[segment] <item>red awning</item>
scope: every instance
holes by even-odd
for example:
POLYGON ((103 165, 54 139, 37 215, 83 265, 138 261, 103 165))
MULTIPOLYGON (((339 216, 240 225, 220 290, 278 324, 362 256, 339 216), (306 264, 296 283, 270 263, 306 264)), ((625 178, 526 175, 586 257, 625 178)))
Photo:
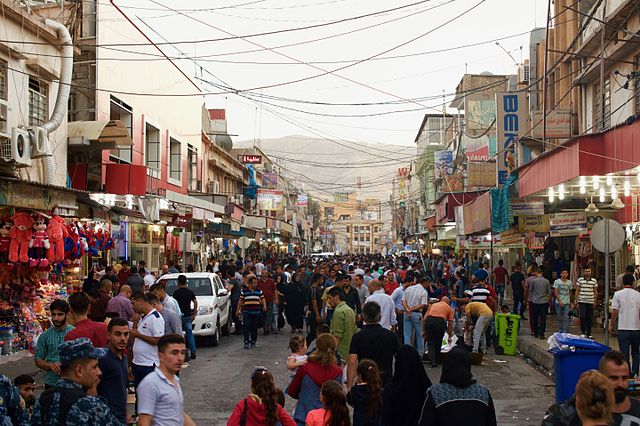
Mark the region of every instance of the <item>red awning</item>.
POLYGON ((563 145, 546 152, 532 162, 521 167, 518 171, 519 175, 518 183, 519 197, 526 197, 581 176, 599 176, 628 170, 640 165, 640 120, 636 120, 630 124, 624 124, 602 133, 584 135, 570 140, 563 145))

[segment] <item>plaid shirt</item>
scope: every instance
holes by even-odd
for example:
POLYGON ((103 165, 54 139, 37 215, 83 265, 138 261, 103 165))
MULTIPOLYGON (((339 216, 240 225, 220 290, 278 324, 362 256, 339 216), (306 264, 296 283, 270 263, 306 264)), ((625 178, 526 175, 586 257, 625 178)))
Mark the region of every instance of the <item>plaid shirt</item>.
MULTIPOLYGON (((60 362, 58 347, 64 340, 65 335, 75 328, 67 324, 62 330, 58 330, 55 326, 52 326, 41 334, 38 338, 37 343, 36 359, 40 359, 49 362, 60 362)), ((46 385, 55 386, 60 377, 51 371, 46 371, 44 376, 46 385)))

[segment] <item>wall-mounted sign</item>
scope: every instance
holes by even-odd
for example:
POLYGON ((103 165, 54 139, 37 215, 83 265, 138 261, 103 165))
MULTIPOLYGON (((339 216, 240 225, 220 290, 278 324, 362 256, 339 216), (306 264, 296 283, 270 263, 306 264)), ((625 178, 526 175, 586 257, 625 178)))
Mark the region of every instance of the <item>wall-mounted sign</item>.
POLYGON ((279 190, 272 190, 258 189, 257 194, 257 205, 260 210, 271 211, 271 210, 280 211, 284 208, 283 199, 283 191, 279 190))
POLYGON ((545 232, 545 233, 549 231, 549 221, 547 215, 529 215, 525 216, 518 216, 518 222, 519 228, 521 232, 545 232))
POLYGON ((520 136, 524 134, 527 126, 526 96, 526 92, 496 93, 496 122, 498 157, 498 184, 503 184, 506 180, 509 174, 515 169, 517 164, 516 153, 516 143, 520 136))
POLYGON ((569 213, 558 213, 549 215, 549 220, 550 234, 552 237, 577 235, 587 233, 587 220, 585 212, 573 212, 569 213))
POLYGON ((260 155, 241 155, 240 161, 244 164, 261 164, 262 162, 262 156, 260 155))

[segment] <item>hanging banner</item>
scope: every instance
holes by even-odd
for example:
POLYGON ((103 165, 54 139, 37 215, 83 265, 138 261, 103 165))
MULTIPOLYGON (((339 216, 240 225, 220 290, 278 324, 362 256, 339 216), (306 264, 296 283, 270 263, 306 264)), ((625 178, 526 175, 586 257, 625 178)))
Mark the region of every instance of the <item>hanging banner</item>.
POLYGON ((278 184, 278 177, 277 173, 271 172, 264 172, 262 175, 262 187, 265 188, 269 189, 273 189, 277 188, 278 184))
POLYGON ((494 187, 496 184, 496 166, 494 162, 486 163, 477 163, 469 162, 467 168, 467 187, 494 187))
POLYGON ((282 211, 284 204, 284 198, 282 190, 274 190, 258 189, 257 194, 257 203, 258 209, 268 211, 282 211))
POLYGON ((520 199, 511 199, 512 208, 512 212, 513 216, 529 216, 544 215, 544 202, 540 199, 531 199, 524 198, 520 199))
POLYGON ((448 150, 442 151, 434 151, 434 162, 435 166, 434 171, 435 179, 437 179, 453 174, 453 152, 448 150))
POLYGON ((461 173, 444 176, 446 192, 459 192, 463 190, 463 177, 461 173))
POLYGON ((522 244, 522 235, 519 230, 513 228, 500 233, 500 243, 504 245, 517 244, 522 244))
POLYGON ((516 142, 520 136, 524 134, 527 128, 526 92, 508 92, 504 93, 496 93, 496 122, 498 157, 498 175, 497 177, 499 185, 503 184, 511 172, 517 167, 516 148, 516 142))
POLYGON ((587 220, 585 212, 571 212, 569 213, 558 213, 549 215, 549 222, 550 234, 552 237, 567 236, 579 235, 587 232, 587 220))
POLYGON ((299 194, 297 197, 297 201, 296 206, 307 206, 308 204, 308 198, 307 194, 299 194))
POLYGON ((542 232, 546 233, 549 232, 549 220, 548 215, 530 215, 526 216, 519 216, 518 219, 519 230, 522 232, 542 232))

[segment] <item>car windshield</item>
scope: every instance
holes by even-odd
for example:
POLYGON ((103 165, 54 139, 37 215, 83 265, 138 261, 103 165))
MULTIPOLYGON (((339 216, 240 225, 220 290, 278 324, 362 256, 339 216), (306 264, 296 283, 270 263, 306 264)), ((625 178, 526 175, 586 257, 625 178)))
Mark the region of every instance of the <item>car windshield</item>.
MULTIPOLYGON (((187 287, 193 291, 196 296, 213 296, 213 289, 212 284, 209 278, 191 278, 187 277, 187 287)), ((172 295, 177 288, 177 279, 165 279, 160 281, 165 282, 166 290, 167 294, 172 295)))

